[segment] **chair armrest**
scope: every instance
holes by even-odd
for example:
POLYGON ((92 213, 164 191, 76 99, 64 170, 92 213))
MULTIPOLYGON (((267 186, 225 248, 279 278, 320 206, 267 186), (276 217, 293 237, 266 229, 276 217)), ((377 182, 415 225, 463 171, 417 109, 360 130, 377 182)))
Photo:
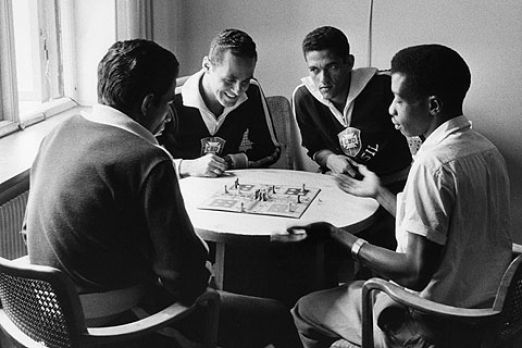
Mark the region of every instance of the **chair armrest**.
POLYGON ((500 311, 489 309, 472 309, 450 306, 422 298, 417 294, 405 288, 385 280, 378 278, 372 278, 364 283, 364 288, 369 291, 374 290, 379 290, 384 292, 394 300, 404 305, 429 314, 466 319, 489 319, 494 317, 500 313, 500 311))
POLYGON ((217 305, 220 300, 219 294, 215 291, 209 289, 204 293, 190 306, 183 305, 179 303, 174 303, 162 310, 147 317, 137 321, 130 323, 112 326, 98 327, 89 327, 83 338, 89 342, 100 342, 119 341, 138 336, 160 329, 168 325, 173 322, 183 319, 197 307, 202 305, 209 304, 217 305))
POLYGON ((429 314, 440 316, 444 316, 462 320, 479 322, 493 319, 498 316, 501 312, 493 309, 470 309, 462 308, 446 305, 422 298, 417 294, 400 286, 380 278, 372 278, 364 283, 362 291, 362 322, 363 320, 362 345, 363 348, 373 348, 373 299, 371 295, 373 290, 383 291, 395 301, 404 305, 429 314))

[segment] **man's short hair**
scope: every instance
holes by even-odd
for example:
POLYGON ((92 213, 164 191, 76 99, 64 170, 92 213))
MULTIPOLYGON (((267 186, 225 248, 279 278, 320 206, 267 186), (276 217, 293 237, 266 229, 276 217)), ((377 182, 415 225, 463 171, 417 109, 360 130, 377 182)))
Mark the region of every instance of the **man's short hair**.
POLYGON ((329 50, 333 52, 338 56, 344 58, 350 54, 350 47, 347 36, 340 30, 334 27, 328 26, 323 26, 318 28, 317 28, 307 34, 303 41, 302 46, 303 53, 305 57, 308 52, 313 51, 329 50))
POLYGON ((119 41, 113 44, 98 65, 98 102, 115 108, 125 113, 140 103, 146 95, 152 93, 156 102, 162 97, 172 85, 173 80, 177 77, 179 70, 179 64, 174 54, 152 41, 141 39, 133 39, 135 40, 119 41))
POLYGON ((256 45, 251 37, 246 33, 237 29, 225 29, 212 40, 208 57, 213 64, 222 64, 224 53, 228 50, 235 56, 244 58, 257 59, 256 45))
POLYGON ((391 73, 398 73, 405 76, 404 82, 408 97, 414 100, 427 97, 433 95, 437 96, 450 107, 461 107, 462 103, 471 83, 471 75, 469 67, 460 55, 455 51, 447 47, 436 44, 429 44, 410 47, 404 49, 396 53, 392 59, 391 64, 391 73))

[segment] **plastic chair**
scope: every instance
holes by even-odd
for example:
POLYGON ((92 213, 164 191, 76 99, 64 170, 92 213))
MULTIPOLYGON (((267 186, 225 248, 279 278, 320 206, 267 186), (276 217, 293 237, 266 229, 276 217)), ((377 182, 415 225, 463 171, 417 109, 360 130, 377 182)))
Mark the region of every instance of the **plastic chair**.
POLYGON ((219 296, 216 291, 209 290, 199 297, 191 307, 175 303, 157 313, 131 323, 113 326, 99 327, 87 327, 78 295, 72 282, 64 273, 53 267, 25 264, 0 258, 0 327, 17 346, 28 347, 50 347, 54 348, 71 347, 87 347, 104 345, 109 346, 118 342, 130 342, 140 336, 153 333, 169 324, 180 321, 197 308, 201 306, 208 306, 208 315, 202 324, 204 335, 201 339, 202 347, 216 347, 219 304, 219 296))
MULTIPOLYGON (((513 342, 521 332, 522 328, 522 267, 519 267, 522 262, 522 245, 513 244, 514 259, 504 274, 502 279, 492 308, 482 309, 469 309, 450 306, 427 300, 395 284, 380 278, 372 278, 365 282, 362 293, 362 319, 363 323, 362 342, 362 348, 373 348, 373 291, 383 291, 394 300, 402 304, 422 312, 457 321, 474 327, 476 334, 472 337, 482 342, 474 342, 471 346, 479 348, 500 348, 513 347, 513 342)), ((356 346, 342 339, 332 343, 331 348, 356 348, 356 346)))

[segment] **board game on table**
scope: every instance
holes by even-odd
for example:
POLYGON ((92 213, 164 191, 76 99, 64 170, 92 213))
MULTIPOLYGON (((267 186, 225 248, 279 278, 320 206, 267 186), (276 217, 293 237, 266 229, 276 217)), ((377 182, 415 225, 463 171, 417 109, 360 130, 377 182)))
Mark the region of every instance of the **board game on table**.
POLYGON ((232 183, 224 185, 224 187, 216 192, 197 207, 200 209, 255 214, 269 215, 294 218, 300 218, 321 190, 318 188, 306 187, 304 183, 301 187, 285 185, 242 183, 236 178, 232 183))

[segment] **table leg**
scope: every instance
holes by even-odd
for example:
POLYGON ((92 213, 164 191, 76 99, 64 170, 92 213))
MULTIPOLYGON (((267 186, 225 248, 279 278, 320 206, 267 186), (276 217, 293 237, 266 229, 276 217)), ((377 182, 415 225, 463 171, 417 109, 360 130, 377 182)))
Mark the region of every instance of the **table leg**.
POLYGON ((215 281, 217 289, 223 290, 224 276, 225 253, 225 243, 220 242, 216 242, 215 257, 215 261, 213 266, 214 274, 215 281))

